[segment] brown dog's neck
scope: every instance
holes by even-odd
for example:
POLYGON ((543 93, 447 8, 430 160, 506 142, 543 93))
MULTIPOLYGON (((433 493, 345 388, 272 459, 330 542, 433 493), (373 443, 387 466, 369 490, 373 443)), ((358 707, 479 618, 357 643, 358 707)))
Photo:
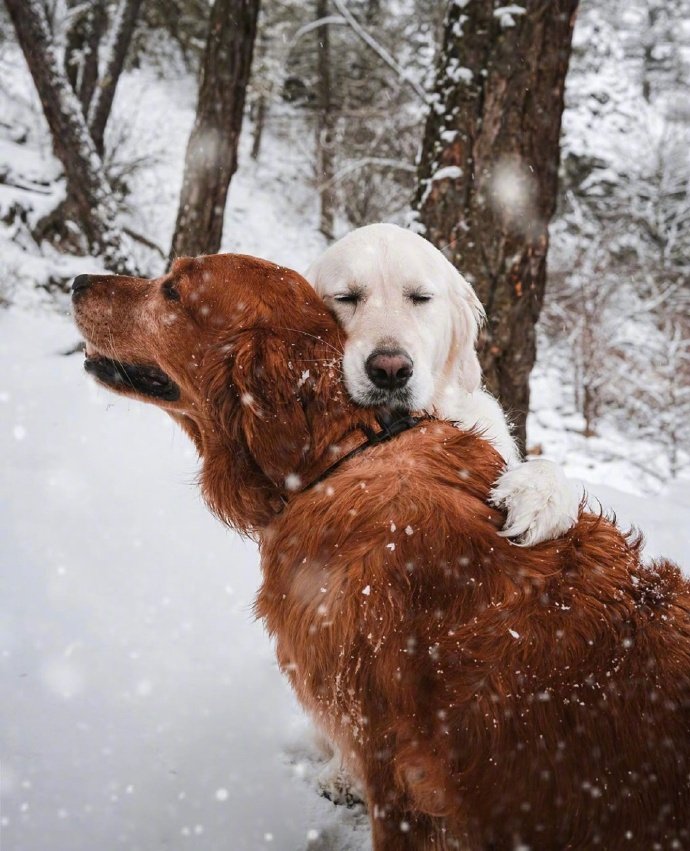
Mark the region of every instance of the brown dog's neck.
MULTIPOLYGON (((341 411, 339 416, 330 416, 327 423, 317 423, 312 439, 305 449, 299 463, 292 465, 290 472, 276 477, 276 465, 272 465, 270 470, 263 469, 246 444, 240 445, 229 442, 221 430, 215 429, 207 435, 200 448, 200 455, 203 463, 201 482, 205 500, 213 512, 224 522, 244 534, 255 536, 274 520, 290 499, 308 487, 333 465, 356 448, 366 443, 368 430, 376 428, 376 421, 372 412, 355 408, 350 412, 341 411)), ((275 453, 280 456, 280 446, 275 445, 275 453)))
POLYGON ((335 444, 331 446, 325 456, 317 460, 312 469, 308 470, 305 479, 295 480, 294 485, 295 496, 313 487, 321 486, 340 465, 369 448, 393 439, 402 433, 434 419, 431 415, 424 413, 418 416, 405 413, 382 410, 376 413, 376 427, 372 428, 363 422, 358 422, 354 429, 335 444))

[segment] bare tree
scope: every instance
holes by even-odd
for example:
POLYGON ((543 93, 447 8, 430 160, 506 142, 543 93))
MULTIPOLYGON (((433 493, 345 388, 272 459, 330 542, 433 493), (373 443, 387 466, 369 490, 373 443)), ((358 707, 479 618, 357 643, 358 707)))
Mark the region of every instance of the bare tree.
POLYGON ((565 77, 568 66, 577 0, 526 0, 525 4, 497 7, 493 0, 475 0, 471 3, 450 3, 432 102, 426 125, 419 170, 419 186, 416 202, 419 220, 426 234, 473 283, 487 311, 488 324, 480 351, 487 386, 513 415, 520 445, 524 450, 529 399, 529 376, 536 357, 536 324, 542 304, 546 278, 547 227, 556 205, 560 131, 565 77))
POLYGON ((202 65, 196 119, 187 145, 183 183, 170 257, 218 252, 221 243, 224 212, 230 181, 237 168, 237 151, 242 124, 246 91, 250 72, 259 6, 259 0, 215 0, 211 13, 208 36, 202 65))
MULTIPOLYGON (((333 186, 334 153, 333 113, 331 99, 329 24, 324 23, 319 29, 317 35, 317 82, 316 86, 317 108, 316 135, 316 171, 319 188, 319 230, 329 239, 333 238, 335 208, 334 185, 333 186)), ((328 16, 328 0, 316 0, 316 20, 321 21, 328 16)))
POLYGON ((67 182, 67 206, 82 227, 91 248, 102 254, 110 267, 116 270, 124 270, 127 266, 127 260, 120 233, 115 226, 117 211, 103 167, 87 128, 79 102, 64 74, 53 43, 44 9, 39 0, 5 0, 17 37, 38 92, 46 119, 50 129, 55 152, 64 166, 67 182))
POLYGON ((71 16, 66 38, 64 65, 66 75, 82 106, 83 114, 88 115, 89 106, 98 80, 99 68, 99 52, 101 40, 107 27, 107 13, 105 0, 96 0, 91 4, 86 4, 78 0, 69 0, 68 5, 71 16))
POLYGON ((116 89, 124 64, 128 48, 133 35, 137 19, 143 0, 121 0, 112 24, 108 53, 104 72, 96 87, 90 104, 88 126, 98 154, 103 155, 105 129, 111 111, 116 89))

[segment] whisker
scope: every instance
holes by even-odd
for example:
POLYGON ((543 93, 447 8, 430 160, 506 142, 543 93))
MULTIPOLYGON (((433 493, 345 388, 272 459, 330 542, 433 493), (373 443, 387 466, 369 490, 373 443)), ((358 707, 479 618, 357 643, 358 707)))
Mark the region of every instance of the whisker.
POLYGON ((323 339, 323 338, 299 329, 289 328, 284 326, 280 326, 275 330, 285 330, 305 336, 310 337, 322 343, 334 351, 341 358, 343 354, 343 351, 338 349, 334 346, 323 339))
POLYGON ((120 372, 124 377, 129 385, 130 385, 131 389, 136 391, 136 389, 126 370, 123 363, 119 358, 115 357, 115 351, 113 342, 112 331, 108 326, 108 334, 110 342, 111 354, 111 358, 114 362, 118 364, 120 368, 120 372))
POLYGON ((341 364, 333 359, 327 358, 317 358, 313 359, 300 359, 300 363, 323 363, 331 366, 336 369, 341 373, 343 373, 343 370, 341 364))

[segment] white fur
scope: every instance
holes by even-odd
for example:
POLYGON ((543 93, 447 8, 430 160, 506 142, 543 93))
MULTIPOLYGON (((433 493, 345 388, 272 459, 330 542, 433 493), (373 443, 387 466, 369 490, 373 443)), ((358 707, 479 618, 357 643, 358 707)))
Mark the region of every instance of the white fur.
POLYGON ((544 460, 522 464, 506 418, 497 401, 480 387, 481 371, 475 348, 477 334, 485 313, 471 286, 433 245, 415 233, 391 224, 374 224, 355 230, 328 248, 307 270, 306 277, 334 312, 347 335, 343 366, 346 386, 353 399, 361 405, 397 405, 412 410, 426 410, 467 428, 478 427, 506 461, 507 471, 497 480, 492 497, 494 504, 507 510, 507 521, 503 533, 528 546, 563 534, 577 519, 579 496, 558 467, 544 460), (404 389, 391 393, 376 388, 366 375, 365 364, 370 354, 379 347, 403 349, 413 361, 413 375, 404 389), (337 297, 357 292, 361 298, 357 305, 339 302, 337 297), (432 297, 427 303, 414 304, 413 295, 432 297))
POLYGON ((557 538, 573 526, 577 521, 580 500, 577 493, 558 466, 544 459, 536 459, 519 464, 503 473, 492 490, 491 499, 496 506, 505 508, 507 515, 505 527, 499 534, 518 539, 522 545, 529 546, 551 538, 557 538))
POLYGON ((355 230, 329 248, 307 271, 306 276, 335 313, 348 335, 343 365, 347 387, 354 400, 363 405, 400 403, 413 411, 438 406, 441 397, 456 395, 461 385, 470 394, 479 388, 480 370, 474 347, 483 309, 472 289, 440 252, 419 236, 393 225, 377 224, 355 230), (402 394, 392 399, 372 385, 365 371, 366 358, 379 346, 404 349, 414 362, 413 376, 402 394), (357 305, 339 303, 338 296, 359 292, 363 301, 357 305), (413 294, 431 296, 429 303, 415 305, 410 298, 413 294))

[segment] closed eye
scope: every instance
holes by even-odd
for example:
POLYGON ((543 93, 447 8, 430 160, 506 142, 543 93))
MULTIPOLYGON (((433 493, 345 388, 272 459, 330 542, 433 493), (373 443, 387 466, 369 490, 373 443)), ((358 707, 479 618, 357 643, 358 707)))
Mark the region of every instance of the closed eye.
POLYGON ((428 302, 432 300, 432 296, 428 294, 420 293, 409 293, 408 297, 414 305, 420 305, 428 302))
POLYGON ((339 303, 344 304, 349 304, 356 305, 361 302, 362 298, 362 294, 357 292, 350 292, 334 296, 334 300, 339 303))
POLYGON ((165 298, 172 301, 180 301, 180 294, 173 281, 168 279, 162 286, 162 291, 165 298))

